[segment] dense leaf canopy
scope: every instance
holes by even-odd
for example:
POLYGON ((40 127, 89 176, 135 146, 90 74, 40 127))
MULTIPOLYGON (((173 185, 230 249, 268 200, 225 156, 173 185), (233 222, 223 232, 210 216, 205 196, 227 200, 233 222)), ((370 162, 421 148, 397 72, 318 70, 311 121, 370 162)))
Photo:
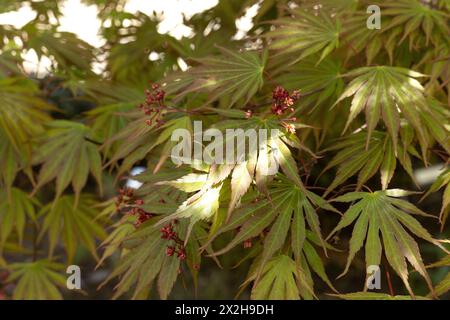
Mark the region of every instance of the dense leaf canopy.
POLYGON ((1 1, 0 12, 9 12, 27 4, 37 15, 24 26, 0 25, 0 270, 0 299, 60 299, 73 296, 66 288, 65 266, 82 263, 93 274, 105 269, 108 276, 81 289, 91 297, 147 299, 179 297, 277 299, 319 299, 324 298, 392 300, 448 298, 450 286, 449 233, 447 220, 450 207, 450 172, 448 168, 450 148, 450 1, 386 0, 381 3, 381 29, 367 28, 368 6, 374 1, 328 0, 222 0, 206 11, 183 18, 192 35, 179 38, 157 31, 162 17, 156 13, 126 12, 126 0, 83 0, 98 9, 102 46, 94 46, 59 28, 62 1, 20 1, 1 1), (231 129, 264 130, 277 133, 251 147, 244 161, 236 163, 205 162, 173 163, 171 155, 177 143, 171 135, 181 129, 194 139, 199 120, 204 131, 210 129, 223 134, 231 129), (44 75, 27 69, 26 53, 51 61, 44 75), (383 285, 380 290, 370 290, 367 283, 371 266, 380 266, 383 285), (249 30, 238 30, 236 22, 253 6, 257 9, 249 30), (439 170, 430 183, 421 180, 417 171, 433 172, 439 170), (216 280, 206 280, 206 274, 213 274, 216 280), (214 283, 225 290, 219 295, 214 283), (267 174, 266 167, 277 168, 267 174))

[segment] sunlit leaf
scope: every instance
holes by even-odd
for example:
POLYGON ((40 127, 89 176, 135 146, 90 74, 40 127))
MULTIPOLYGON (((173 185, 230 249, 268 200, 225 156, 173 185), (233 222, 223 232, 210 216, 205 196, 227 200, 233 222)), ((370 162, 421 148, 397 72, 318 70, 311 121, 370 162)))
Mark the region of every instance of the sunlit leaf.
MULTIPOLYGON (((364 67, 351 71, 346 75, 354 77, 341 96, 336 103, 348 97, 353 96, 345 131, 349 126, 361 112, 365 110, 366 114, 366 121, 368 133, 367 140, 369 140, 380 119, 382 119, 393 141, 394 147, 397 145, 399 129, 400 129, 400 119, 406 119, 410 125, 414 128, 422 149, 423 155, 428 146, 426 133, 423 127, 428 124, 422 122, 420 118, 420 113, 429 111, 429 107, 423 93, 423 86, 415 79, 424 75, 405 68, 382 66, 364 67)), ((435 122, 432 125, 441 126, 442 124, 435 122)))

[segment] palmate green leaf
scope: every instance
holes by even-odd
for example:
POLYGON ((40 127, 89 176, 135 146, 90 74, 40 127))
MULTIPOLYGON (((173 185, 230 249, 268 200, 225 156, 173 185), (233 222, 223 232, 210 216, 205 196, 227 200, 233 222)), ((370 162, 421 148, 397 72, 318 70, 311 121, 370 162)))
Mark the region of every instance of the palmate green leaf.
POLYGON ((96 136, 99 137, 100 142, 105 143, 103 150, 104 156, 108 159, 118 151, 123 141, 113 138, 126 127, 128 123, 134 120, 142 120, 143 116, 141 110, 137 111, 137 107, 141 104, 144 98, 144 94, 140 89, 121 85, 105 81, 101 81, 95 80, 87 80, 82 82, 79 89, 90 99, 96 102, 97 107, 85 113, 90 125, 96 136))
POLYGON ((301 110, 305 109, 309 113, 314 112, 310 108, 314 109, 326 101, 331 100, 335 101, 342 92, 344 86, 344 82, 341 76, 344 71, 340 62, 328 57, 324 58, 318 65, 317 63, 319 56, 313 55, 302 60, 284 70, 275 80, 289 90, 296 90, 300 88, 302 94, 309 93, 309 95, 302 97, 299 103, 301 110))
POLYGON ((271 41, 269 48, 277 52, 274 57, 284 57, 283 62, 290 64, 296 63, 300 60, 316 53, 320 55, 318 63, 339 46, 339 37, 340 25, 338 21, 330 17, 328 13, 321 11, 317 14, 313 11, 308 12, 300 8, 290 10, 291 17, 284 17, 272 22, 278 28, 265 34, 271 41))
POLYGON ((348 179, 358 173, 357 187, 357 191, 372 177, 378 172, 380 172, 382 190, 387 188, 396 170, 398 160, 404 169, 414 181, 411 156, 419 157, 418 153, 403 134, 401 136, 402 144, 397 145, 397 154, 392 141, 387 133, 378 131, 373 132, 369 141, 367 143, 367 131, 362 131, 346 137, 325 150, 330 151, 338 150, 338 152, 327 164, 323 170, 322 174, 333 167, 338 166, 337 173, 333 181, 329 186, 327 190, 327 194, 348 179))
POLYGON ((11 186, 19 170, 29 166, 31 156, 32 146, 31 139, 43 132, 43 123, 50 120, 47 111, 52 110, 50 106, 38 97, 38 88, 34 82, 28 79, 22 78, 6 78, 0 80, 0 152, 2 156, 0 160, 0 183, 4 184, 8 188, 11 186))
POLYGON ((226 95, 231 97, 227 104, 227 108, 234 105, 239 101, 243 106, 247 103, 263 85, 263 74, 267 57, 264 52, 261 58, 258 53, 251 51, 245 51, 237 52, 224 48, 220 47, 221 55, 203 58, 198 60, 194 59, 200 65, 191 68, 185 72, 175 74, 167 78, 165 82, 169 83, 165 89, 169 95, 174 95, 175 102, 190 93, 207 93, 208 95, 205 105, 218 100, 226 95))
POLYGON ((438 45, 441 41, 445 41, 448 37, 450 30, 448 26, 448 14, 443 11, 434 9, 429 5, 417 0, 397 0, 380 3, 383 14, 392 18, 387 25, 383 27, 384 31, 389 30, 397 26, 402 26, 403 31, 400 38, 395 42, 400 43, 409 36, 410 43, 422 33, 425 34, 425 43, 421 46, 428 46, 430 41, 435 45, 438 45))
MULTIPOLYGON (((92 129, 101 141, 106 141, 110 139, 123 129, 126 125, 128 121, 122 114, 130 110, 135 107, 135 103, 114 103, 116 104, 107 105, 95 108, 87 113, 87 117, 92 120, 92 129)), ((105 155, 108 156, 111 148, 112 152, 116 151, 119 146, 119 142, 115 143, 117 144, 107 146, 104 150, 105 155)))
POLYGON ((62 239, 69 261, 74 258, 75 252, 79 245, 83 245, 98 260, 96 248, 96 239, 103 240, 106 238, 106 233, 102 224, 97 218, 99 213, 95 207, 97 203, 93 195, 81 194, 78 201, 74 195, 64 195, 43 207, 37 216, 45 218, 39 236, 40 240, 46 233, 49 241, 49 256, 52 256, 55 249, 62 239))
POLYGON ((23 190, 16 188, 12 188, 10 192, 10 197, 3 189, 0 193, 0 248, 4 245, 10 234, 14 231, 16 232, 20 243, 22 242, 26 225, 28 218, 31 222, 36 223, 36 207, 40 206, 39 202, 35 199, 29 197, 23 190))
POLYGON ((11 271, 7 281, 17 283, 13 293, 13 300, 62 300, 62 295, 60 289, 66 287, 66 278, 61 273, 64 265, 46 260, 38 260, 34 262, 18 263, 9 264, 9 268, 11 271))
POLYGON ((285 204, 285 208, 281 208, 281 212, 276 219, 265 239, 263 249, 260 266, 260 270, 258 271, 258 275, 262 272, 264 267, 266 263, 278 250, 282 248, 288 235, 288 232, 291 224, 291 220, 293 213, 293 208, 298 200, 295 196, 287 200, 285 204))
POLYGON ((112 155, 106 166, 112 165, 116 165, 123 159, 117 172, 118 177, 131 169, 133 165, 145 158, 158 146, 163 145, 163 150, 161 151, 160 162, 156 169, 159 169, 170 155, 172 149, 179 141, 172 141, 171 136, 175 129, 185 129, 192 133, 192 124, 189 116, 182 116, 175 118, 169 118, 162 126, 157 127, 155 122, 151 125, 146 124, 146 120, 141 110, 131 111, 128 115, 131 120, 126 126, 110 139, 106 141, 102 147, 102 150, 107 150, 115 142, 120 141, 120 147, 112 155))
MULTIPOLYGON (((295 260, 291 260, 290 256, 282 255, 283 256, 294 262, 294 266, 296 279, 297 289, 292 286, 292 290, 298 290, 299 296, 297 299, 301 297, 308 300, 315 298, 317 298, 313 289, 314 283, 311 272, 312 271, 318 275, 324 282, 328 284, 333 291, 337 292, 325 272, 325 269, 322 261, 312 244, 320 245, 320 241, 315 234, 310 231, 306 231, 306 239, 302 245, 300 257, 294 256, 295 260)), ((269 285, 271 280, 267 280, 267 269, 272 268, 273 261, 279 259, 280 255, 277 255, 268 262, 264 264, 264 252, 257 257, 256 257, 250 269, 246 280, 241 286, 242 291, 250 282, 254 282, 253 287, 252 294, 259 288, 265 291, 272 289, 267 287, 269 285)), ((268 296, 263 299, 273 299, 268 296)), ((284 277, 289 274, 286 274, 281 276, 284 277)), ((280 274, 283 271, 279 270, 280 274)), ((283 294, 280 292, 276 294, 283 294)))
POLYGON ((441 173, 423 197, 424 198, 428 196, 432 193, 436 192, 442 188, 444 188, 443 195, 442 204, 440 214, 441 229, 443 229, 448 216, 450 204, 450 169, 448 168, 441 173))
POLYGON ((368 133, 367 138, 368 142, 380 119, 382 119, 392 139, 394 146, 397 146, 398 136, 400 125, 400 119, 405 119, 414 129, 421 146, 423 156, 425 157, 427 148, 429 147, 428 136, 426 128, 431 130, 432 126, 441 127, 441 132, 446 130, 442 128, 443 124, 436 121, 432 121, 432 125, 423 120, 420 115, 425 112, 428 113, 432 112, 427 101, 424 96, 422 85, 415 79, 424 75, 405 68, 382 66, 376 66, 374 67, 365 67, 354 70, 346 74, 346 76, 354 77, 335 104, 348 97, 353 96, 345 131, 347 130, 349 126, 362 111, 365 111, 367 128, 368 133))
POLYGON ((97 264, 97 268, 98 267, 103 264, 104 261, 115 253, 121 250, 121 246, 124 240, 131 234, 136 230, 134 224, 138 218, 135 216, 125 215, 127 216, 122 217, 119 221, 112 226, 114 230, 108 234, 106 239, 102 242, 100 246, 105 248, 103 254, 97 264))
MULTIPOLYGON (((315 210, 314 206, 321 207, 328 210, 335 210, 331 206, 327 206, 322 202, 318 200, 318 196, 307 190, 299 187, 283 176, 279 175, 279 179, 269 191, 270 199, 261 201, 254 204, 248 204, 236 210, 229 221, 220 227, 217 232, 207 243, 210 243, 214 238, 223 233, 240 227, 238 232, 234 239, 229 242, 227 246, 215 252, 212 256, 222 255, 241 243, 259 235, 273 223, 271 227, 268 235, 265 239, 262 264, 269 260, 274 253, 283 246, 291 221, 292 214, 296 215, 301 215, 300 219, 304 218, 317 238, 319 243, 325 251, 327 246, 321 236, 320 223, 315 210)), ((297 250, 302 250, 301 246, 297 243, 297 250)), ((297 221, 297 223, 306 223, 297 221)), ((300 232, 304 232, 301 228, 300 232)))
POLYGON ((403 281, 411 296, 415 296, 408 283, 408 272, 405 257, 413 267, 426 281, 432 293, 433 287, 429 276, 425 269, 417 243, 407 231, 445 250, 440 243, 431 236, 425 228, 409 214, 427 215, 408 202, 394 196, 403 196, 398 190, 388 190, 371 193, 365 192, 351 193, 335 199, 333 201, 344 202, 360 199, 347 210, 339 223, 330 234, 330 236, 356 221, 350 241, 349 254, 346 267, 341 277, 347 272, 355 255, 361 248, 366 240, 366 265, 380 265, 382 247, 380 241, 380 231, 383 241, 383 246, 386 258, 389 263, 403 281))
POLYGON ((84 41, 78 38, 75 34, 68 32, 56 32, 48 30, 43 31, 39 30, 29 23, 24 28, 28 33, 28 38, 26 42, 26 48, 35 50, 39 58, 43 56, 48 56, 55 60, 61 70, 70 70, 71 67, 75 67, 89 74, 94 74, 91 70, 91 64, 95 58, 93 47, 84 41))
POLYGON ((300 277, 299 272, 294 261, 285 255, 280 255, 270 261, 266 264, 262 273, 261 280, 253 288, 251 294, 251 298, 257 300, 296 300, 300 299, 300 295, 297 283, 300 277))
POLYGON ((38 150, 33 162, 35 164, 42 164, 37 185, 36 184, 35 191, 52 180, 56 178, 56 198, 58 198, 68 186, 71 183, 77 199, 81 191, 86 184, 89 174, 93 174, 102 192, 102 180, 101 157, 90 128, 82 124, 63 120, 52 121, 47 125, 49 129, 42 139, 42 144, 38 150))
MULTIPOLYGON (((361 10, 355 11, 347 15, 343 18, 341 35, 343 46, 348 44, 351 49, 347 51, 347 59, 360 53, 364 50, 366 51, 367 64, 370 65, 372 60, 380 50, 382 45, 387 46, 387 44, 383 43, 383 39, 380 36, 382 30, 370 29, 366 28, 367 20, 369 15, 366 11, 367 7, 362 6, 361 10)), ((381 23, 382 29, 385 24, 385 16, 381 14, 381 23)))

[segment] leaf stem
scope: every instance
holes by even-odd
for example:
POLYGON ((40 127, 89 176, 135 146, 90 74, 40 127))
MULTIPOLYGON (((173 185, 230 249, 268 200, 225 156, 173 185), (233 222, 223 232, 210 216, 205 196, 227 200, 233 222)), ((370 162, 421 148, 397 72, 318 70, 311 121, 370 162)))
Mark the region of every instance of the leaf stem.
POLYGON ((389 271, 389 266, 385 259, 383 261, 383 265, 385 269, 386 277, 388 285, 389 292, 391 296, 395 296, 395 292, 393 288, 392 282, 389 271))

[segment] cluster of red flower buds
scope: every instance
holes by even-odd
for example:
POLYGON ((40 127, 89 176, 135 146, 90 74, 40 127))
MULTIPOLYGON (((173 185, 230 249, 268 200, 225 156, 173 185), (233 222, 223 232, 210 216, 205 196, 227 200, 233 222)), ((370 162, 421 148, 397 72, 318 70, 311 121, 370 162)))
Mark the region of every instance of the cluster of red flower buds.
POLYGON ((164 102, 165 96, 165 91, 161 89, 158 84, 152 84, 151 90, 145 90, 146 98, 144 103, 139 106, 147 116, 150 116, 150 118, 145 120, 146 124, 150 126, 156 123, 156 127, 160 127, 164 122, 161 117, 163 111, 166 107, 164 102))
POLYGON ((136 216, 137 218, 134 224, 136 228, 149 219, 153 216, 152 214, 147 212, 138 206, 142 206, 145 202, 141 199, 133 200, 133 195, 134 193, 132 189, 120 189, 119 194, 116 198, 116 202, 115 203, 117 212, 118 211, 124 210, 126 215, 136 216))
POLYGON ((273 90, 272 97, 272 105, 271 110, 273 114, 280 115, 284 114, 288 109, 291 113, 294 111, 293 104, 300 99, 300 92, 296 90, 290 94, 287 90, 280 86, 278 86, 273 90))
POLYGON ((160 229, 161 235, 162 233, 161 237, 162 239, 171 240, 175 240, 177 236, 176 232, 173 230, 173 226, 172 224, 168 224, 160 229))
MULTIPOLYGON (((251 248, 252 246, 252 240, 251 238, 246 240, 243 243, 243 248, 246 249, 251 248)), ((241 226, 240 226, 236 228, 236 232, 239 233, 241 230, 241 226)))
POLYGON ((174 241, 174 245, 171 245, 167 246, 166 251, 166 255, 169 256, 173 256, 176 254, 178 259, 182 260, 182 261, 186 259, 186 253, 183 242, 178 236, 176 232, 174 231, 172 223, 169 223, 160 229, 161 234, 161 238, 166 240, 173 241, 174 241))
POLYGON ((128 205, 132 198, 134 193, 132 189, 124 188, 126 189, 121 188, 120 190, 119 188, 119 194, 116 198, 115 203, 117 211, 118 210, 123 206, 121 205, 128 205))
MULTIPOLYGON (((295 127, 292 123, 288 123, 283 121, 282 124, 284 128, 285 128, 287 132, 294 134, 296 131, 295 127)), ((286 120, 292 121, 296 122, 294 121, 298 120, 294 117, 291 118, 286 120)))
POLYGON ((134 224, 136 228, 140 226, 143 223, 150 219, 153 215, 140 208, 135 207, 130 210, 129 214, 137 216, 137 219, 134 224))

